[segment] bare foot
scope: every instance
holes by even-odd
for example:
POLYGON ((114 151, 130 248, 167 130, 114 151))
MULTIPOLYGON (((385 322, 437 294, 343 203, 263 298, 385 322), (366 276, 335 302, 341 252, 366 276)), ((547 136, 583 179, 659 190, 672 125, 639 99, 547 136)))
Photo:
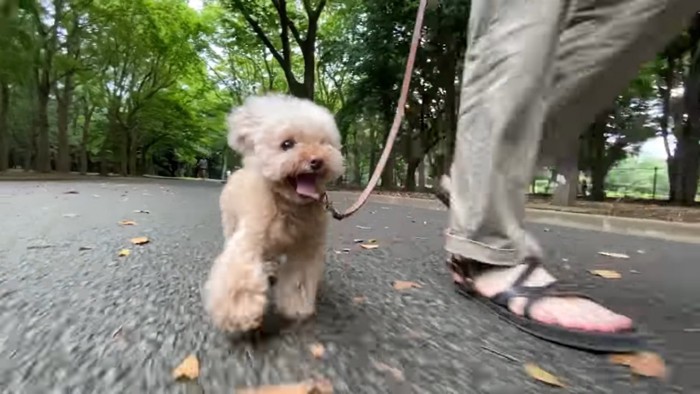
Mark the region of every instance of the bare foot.
MULTIPOLYGON (((587 299, 570 297, 545 297, 534 303, 531 308, 530 315, 533 319, 546 324, 556 325, 568 328, 587 331, 614 332, 631 328, 633 324, 631 318, 615 313, 596 303, 587 299)), ((510 287, 527 266, 523 264, 517 266, 505 268, 495 268, 482 273, 474 280, 474 286, 477 292, 486 297, 492 297, 510 287)), ((535 269, 522 285, 527 286, 542 286, 552 282, 556 279, 544 269, 540 267, 535 269)), ((513 312, 522 316, 528 298, 520 297, 515 297, 509 301, 509 309, 513 312)), ((461 278, 454 274, 455 281, 461 282, 461 278)))

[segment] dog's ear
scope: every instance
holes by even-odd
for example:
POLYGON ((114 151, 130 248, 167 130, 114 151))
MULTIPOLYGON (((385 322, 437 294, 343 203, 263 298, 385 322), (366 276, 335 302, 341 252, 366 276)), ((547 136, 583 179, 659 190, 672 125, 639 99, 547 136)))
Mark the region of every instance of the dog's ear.
POLYGON ((253 133, 254 122, 250 113, 245 106, 236 108, 229 114, 227 119, 228 131, 228 145, 234 150, 244 155, 252 152, 254 148, 252 137, 253 133))

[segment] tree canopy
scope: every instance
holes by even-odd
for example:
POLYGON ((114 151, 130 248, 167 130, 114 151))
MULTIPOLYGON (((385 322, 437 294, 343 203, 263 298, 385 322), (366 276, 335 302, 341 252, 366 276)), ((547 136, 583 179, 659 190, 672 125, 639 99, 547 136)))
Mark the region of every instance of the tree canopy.
MULTIPOLYGON (((224 118, 229 110, 250 95, 276 91, 314 100, 336 114, 349 167, 342 181, 346 186, 363 184, 376 164, 394 115, 418 1, 398 0, 351 0, 340 2, 321 0, 207 0, 197 10, 186 0, 7 0, 0 7, 0 171, 12 168, 40 171, 117 173, 123 175, 156 174, 175 176, 191 175, 197 158, 207 157, 214 177, 237 165, 237 158, 226 146, 224 118)), ((656 137, 666 140, 669 194, 678 203, 692 203, 697 190, 700 130, 700 17, 696 17, 690 28, 670 43, 654 60, 642 68, 637 79, 600 115, 582 136, 578 169, 591 176, 593 197, 604 198, 608 173, 620 162, 635 156, 643 142, 656 137)), ((426 189, 448 168, 452 158, 459 103, 459 87, 471 1, 433 2, 427 12, 402 132, 381 181, 382 188, 426 189)))

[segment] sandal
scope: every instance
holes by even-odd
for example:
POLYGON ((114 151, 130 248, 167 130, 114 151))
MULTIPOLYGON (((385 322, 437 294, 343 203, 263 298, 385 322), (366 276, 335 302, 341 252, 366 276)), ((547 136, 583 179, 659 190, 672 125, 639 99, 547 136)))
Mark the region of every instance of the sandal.
POLYGON ((487 265, 477 263, 463 262, 453 256, 447 264, 452 272, 458 276, 462 283, 454 281, 458 293, 473 299, 495 312, 501 317, 521 330, 539 338, 555 343, 579 349, 598 352, 627 352, 638 351, 646 348, 646 343, 635 327, 614 333, 594 332, 563 327, 539 322, 533 319, 530 314, 531 308, 537 301, 547 297, 572 297, 583 298, 598 302, 587 295, 561 289, 561 285, 556 281, 544 286, 526 286, 522 285, 535 269, 541 266, 541 261, 536 258, 527 258, 524 263, 528 266, 508 289, 489 298, 478 294, 473 285, 473 279, 481 268, 487 265), (528 299, 524 309, 523 317, 511 312, 508 306, 510 300, 515 297, 524 297, 528 299))

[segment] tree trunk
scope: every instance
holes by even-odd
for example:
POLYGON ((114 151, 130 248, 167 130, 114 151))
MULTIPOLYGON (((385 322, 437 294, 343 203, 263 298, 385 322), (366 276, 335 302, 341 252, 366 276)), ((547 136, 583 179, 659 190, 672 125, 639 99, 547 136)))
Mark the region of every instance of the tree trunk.
POLYGON ((128 158, 129 138, 129 134, 127 129, 123 127, 120 127, 120 135, 118 153, 119 151, 119 170, 121 176, 128 176, 128 158))
POLYGON ((69 132, 69 123, 70 107, 72 102, 73 86, 73 79, 71 75, 67 75, 64 81, 64 88, 62 92, 57 92, 59 97, 57 105, 58 135, 57 171, 59 172, 66 173, 70 171, 70 155, 69 132))
POLYGON ((423 191, 426 189, 426 178, 425 173, 426 169, 425 162, 425 158, 422 158, 419 163, 418 170, 417 168, 418 174, 418 190, 423 191))
POLYGON ((416 171, 420 165, 421 159, 411 159, 407 164, 406 168, 405 191, 416 191, 416 171))
POLYGON ((82 129, 82 135, 80 149, 80 173, 84 175, 88 170, 88 147, 90 136, 90 129, 92 117, 94 111, 94 107, 88 108, 88 104, 86 107, 84 117, 84 121, 82 129))
POLYGON ((359 143, 357 139, 357 130, 355 130, 353 136, 352 152, 353 162, 353 182, 357 185, 362 185, 362 166, 361 168, 362 161, 361 155, 359 147, 359 143))
POLYGON ((603 114, 598 116, 591 128, 589 143, 590 144, 591 164, 591 199, 594 201, 603 201, 605 198, 605 180, 608 170, 605 158, 605 131, 608 112, 606 110, 603 114))
POLYGON ((660 126, 666 155, 667 167, 667 173, 669 181, 669 201, 675 201, 676 189, 676 168, 675 159, 671 151, 668 139, 670 132, 669 120, 671 117, 671 92, 674 86, 674 77, 676 66, 676 61, 674 57, 669 56, 667 60, 667 68, 663 74, 664 86, 659 86, 659 90, 662 100, 662 113, 660 121, 660 126))
POLYGON ((9 167, 9 132, 8 115, 10 100, 10 90, 8 84, 4 81, 0 81, 0 172, 7 170, 9 167))
POLYGON ((51 171, 50 152, 49 127, 48 118, 48 104, 49 100, 50 86, 47 86, 48 82, 44 80, 39 87, 37 100, 37 117, 38 139, 37 147, 36 170, 40 172, 47 173, 51 171))
POLYGON ((687 119, 678 138, 675 157, 677 183, 673 202, 685 205, 690 205, 694 204, 697 191, 700 160, 700 51, 697 47, 700 43, 700 15, 696 15, 689 31, 691 44, 690 57, 690 63, 686 80, 683 101, 686 109, 687 119))
POLYGON ((100 175, 107 176, 110 171, 110 161, 115 145, 119 139, 116 115, 112 109, 108 116, 109 119, 107 132, 102 144, 100 152, 100 175))
POLYGON ((307 32, 307 36, 303 46, 301 47, 304 60, 304 77, 303 84, 305 93, 305 97, 313 101, 315 100, 315 81, 316 63, 315 54, 316 44, 315 46, 318 26, 317 21, 310 17, 311 20, 307 32))
MULTIPOLYGON (((678 139, 675 157, 676 173, 676 188, 673 202, 682 205, 693 205, 697 193, 698 183, 698 169, 700 165, 700 141, 697 137, 692 135, 692 131, 688 130, 682 137, 678 139)), ((688 124, 685 129, 691 129, 692 125, 688 124)))
POLYGON ((128 156, 128 167, 129 175, 134 176, 138 175, 139 171, 137 167, 137 163, 138 141, 135 135, 137 133, 133 132, 134 133, 130 133, 130 140, 128 156))
POLYGON ((552 204, 556 206, 572 206, 575 204, 578 190, 578 179, 579 171, 577 163, 568 163, 557 166, 557 171, 560 176, 564 178, 564 183, 557 179, 557 187, 556 187, 553 195, 552 204))
POLYGON ((281 52, 277 50, 272 42, 261 27, 258 21, 252 16, 250 11, 243 0, 237 0, 232 2, 242 14, 257 36, 271 53, 283 70, 290 94, 302 98, 314 100, 315 84, 315 53, 318 28, 318 20, 328 1, 322 0, 315 7, 311 7, 306 0, 303 2, 308 21, 305 37, 301 37, 296 27, 290 19, 287 10, 287 0, 274 1, 279 19, 281 52), (304 66, 303 81, 299 82, 293 72, 292 52, 290 45, 290 31, 292 32, 302 54, 304 66))
POLYGON ((678 174, 677 165, 677 161, 675 156, 669 156, 666 161, 667 163, 667 174, 669 182, 669 194, 668 201, 673 203, 677 202, 678 188, 678 184, 677 180, 678 174))
MULTIPOLYGON (((384 169, 381 176, 381 184, 382 188, 388 190, 392 190, 396 188, 394 173, 395 173, 395 159, 393 154, 390 154, 387 161, 384 169)), ((370 171, 374 172, 374 167, 370 171)))
POLYGON ((377 140, 377 135, 376 128, 372 127, 370 131, 370 142, 369 147, 370 145, 369 159, 368 166, 369 164, 368 173, 368 178, 371 176, 377 164, 377 148, 376 148, 379 144, 377 140))
POLYGON ((566 147, 568 154, 562 155, 557 161, 557 171, 560 176, 557 180, 557 185, 554 192, 552 204, 558 206, 571 206, 575 205, 578 193, 579 179, 579 159, 581 139, 577 138, 574 143, 566 147), (560 181, 563 176, 563 182, 560 181))
POLYGON ((29 132, 30 134, 28 144, 28 150, 24 158, 23 169, 26 173, 32 169, 36 169, 36 155, 38 143, 38 117, 35 116, 32 120, 30 126, 29 132))

